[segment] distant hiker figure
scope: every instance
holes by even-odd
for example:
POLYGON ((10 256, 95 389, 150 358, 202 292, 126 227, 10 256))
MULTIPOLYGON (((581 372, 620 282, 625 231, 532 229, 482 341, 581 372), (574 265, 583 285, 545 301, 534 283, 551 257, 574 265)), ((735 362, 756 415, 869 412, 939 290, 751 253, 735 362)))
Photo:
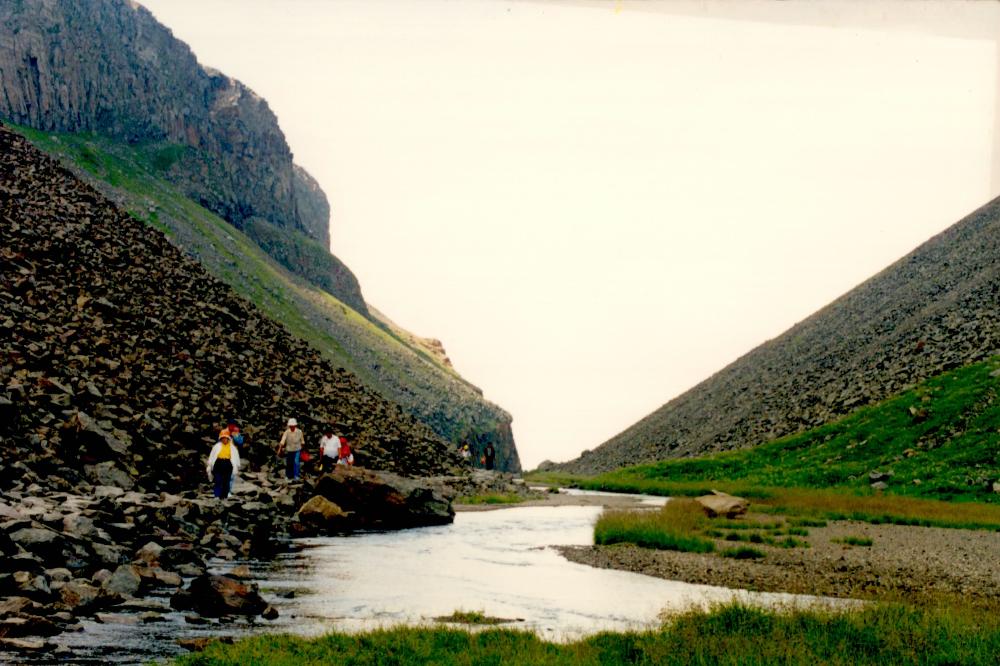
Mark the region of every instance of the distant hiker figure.
POLYGON ((488 470, 494 470, 496 452, 492 444, 489 442, 484 450, 483 458, 485 467, 488 470))
POLYGON ((302 432, 297 426, 297 420, 294 418, 290 418, 287 423, 287 427, 281 438, 278 449, 278 455, 285 457, 285 474, 287 479, 298 479, 300 475, 300 466, 301 452, 304 441, 304 436, 302 432))
POLYGON ((209 480, 214 482, 214 496, 221 499, 227 498, 230 494, 232 485, 238 474, 240 463, 238 448, 233 444, 228 430, 223 429, 219 434, 219 439, 213 447, 208 459, 206 469, 209 480))
POLYGON ((339 450, 337 463, 338 465, 353 466, 354 462, 354 457, 349 444, 346 438, 341 438, 341 442, 339 450))
POLYGON ((244 446, 244 436, 241 432, 240 427, 234 419, 229 419, 227 423, 227 428, 230 434, 233 443, 241 452, 245 453, 244 446))
POLYGON ((339 457, 340 443, 340 438, 334 434, 332 427, 326 426, 323 431, 323 435, 320 439, 320 458, 318 462, 319 471, 321 472, 325 469, 332 469, 337 462, 339 457))
POLYGON ((465 463, 469 465, 471 458, 471 452, 468 443, 464 443, 461 448, 460 453, 465 463))

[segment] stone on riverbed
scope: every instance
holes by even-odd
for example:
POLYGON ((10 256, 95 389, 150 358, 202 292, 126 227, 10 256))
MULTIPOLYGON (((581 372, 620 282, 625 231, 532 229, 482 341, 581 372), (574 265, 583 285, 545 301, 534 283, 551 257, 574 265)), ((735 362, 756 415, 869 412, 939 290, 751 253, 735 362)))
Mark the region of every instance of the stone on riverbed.
POLYGON ((406 478, 390 473, 338 466, 333 473, 324 476, 316 483, 316 492, 351 515, 350 528, 398 529, 451 523, 454 519, 454 511, 449 500, 424 480, 406 478))
POLYGON ((699 497, 695 499, 702 507, 704 511, 709 518, 714 518, 718 516, 724 516, 728 518, 735 518, 743 515, 747 512, 749 505, 749 501, 743 498, 712 490, 713 494, 699 497))
POLYGON ((171 597, 171 606, 178 610, 193 610, 206 617, 218 617, 231 614, 252 616, 262 614, 269 606, 261 597, 255 585, 246 585, 229 576, 225 576, 205 574, 194 579, 187 589, 182 590, 171 597))

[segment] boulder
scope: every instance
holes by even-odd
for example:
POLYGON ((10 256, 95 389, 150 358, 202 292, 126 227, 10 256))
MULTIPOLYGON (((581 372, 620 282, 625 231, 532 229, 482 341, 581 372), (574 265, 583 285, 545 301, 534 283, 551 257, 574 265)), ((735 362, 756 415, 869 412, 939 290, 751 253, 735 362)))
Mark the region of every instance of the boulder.
POLYGON ((62 630, 52 621, 35 615, 22 614, 0 620, 0 637, 9 638, 15 638, 41 636, 51 636, 59 634, 62 630))
POLYGON ((126 490, 131 489, 134 485, 134 481, 130 475, 117 466, 114 462, 107 461, 93 465, 88 465, 84 467, 84 471, 87 476, 96 483, 105 486, 115 486, 126 490))
POLYGON ((121 565, 114 572, 102 585, 102 589, 108 593, 124 597, 134 596, 138 592, 142 581, 136 567, 131 565, 121 565))
POLYGON ((261 615, 269 606, 261 597, 255 585, 247 585, 234 578, 227 576, 204 574, 192 580, 188 588, 179 592, 171 597, 171 607, 180 610, 192 610, 206 617, 218 617, 231 614, 252 616, 261 615))
POLYGON ((713 494, 699 497, 695 499, 700 505, 708 517, 713 518, 720 516, 724 516, 728 518, 734 518, 743 515, 747 512, 749 505, 749 501, 743 498, 712 490, 713 494))
POLYGON ((88 613, 110 599, 106 595, 102 595, 102 589, 79 580, 74 580, 64 584, 59 592, 61 606, 77 615, 88 613))
POLYGON ((0 648, 25 652, 40 652, 46 650, 51 644, 42 639, 14 638, 0 638, 0 648))
POLYGON ((320 478, 316 486, 316 493, 350 514, 350 527, 358 528, 398 529, 451 523, 454 519, 454 511, 449 500, 440 492, 424 480, 405 478, 390 473, 338 466, 333 472, 320 478))
POLYGON ((300 507, 298 513, 298 519, 304 525, 315 528, 318 532, 337 532, 349 527, 349 515, 342 510, 339 506, 321 495, 316 495, 300 507))
POLYGON ((74 433, 77 445, 95 458, 100 459, 123 456, 128 453, 129 448, 126 443, 104 429, 92 418, 84 412, 77 412, 66 425, 67 432, 74 433))
POLYGON ((157 543, 151 541, 138 550, 135 555, 135 560, 141 561, 150 564, 157 563, 160 555, 164 549, 157 543))
POLYGON ((64 559, 64 548, 66 541, 62 535, 50 529, 39 527, 24 527, 8 534, 11 540, 25 550, 41 558, 46 564, 60 564, 64 559))

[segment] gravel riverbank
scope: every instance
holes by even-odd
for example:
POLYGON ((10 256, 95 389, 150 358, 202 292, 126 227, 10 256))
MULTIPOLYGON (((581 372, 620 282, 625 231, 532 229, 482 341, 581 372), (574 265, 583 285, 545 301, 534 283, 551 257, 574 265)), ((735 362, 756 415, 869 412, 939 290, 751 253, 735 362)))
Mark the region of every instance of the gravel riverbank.
POLYGON ((970 599, 1000 599, 1000 532, 892 525, 875 525, 851 521, 831 521, 824 527, 810 527, 808 536, 798 538, 808 542, 809 548, 782 548, 756 544, 738 544, 720 540, 716 542, 717 550, 740 545, 750 545, 766 553, 761 560, 740 560, 722 557, 716 553, 704 554, 652 550, 631 545, 558 547, 559 552, 572 561, 597 567, 630 571, 672 580, 760 591, 783 592, 835 597, 916 599, 925 596, 952 595, 970 599), (847 537, 871 538, 872 546, 849 546, 833 541, 847 537))

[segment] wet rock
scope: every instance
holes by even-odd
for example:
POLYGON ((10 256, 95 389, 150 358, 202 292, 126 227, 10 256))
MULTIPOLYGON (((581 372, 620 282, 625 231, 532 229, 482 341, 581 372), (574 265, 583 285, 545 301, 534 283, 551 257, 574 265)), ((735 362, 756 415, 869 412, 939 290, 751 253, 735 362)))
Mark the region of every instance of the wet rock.
POLYGON ((16 638, 0 638, 0 647, 10 650, 24 652, 41 652, 47 650, 51 644, 44 640, 40 639, 16 638))
POLYGON ((40 604, 26 597, 13 596, 0 600, 0 617, 4 617, 24 613, 32 613, 37 609, 41 608, 40 604))
POLYGON ((744 515, 747 511, 749 507, 749 501, 743 498, 712 490, 713 494, 699 497, 694 500, 700 504, 703 510, 708 517, 712 518, 720 516, 724 516, 731 519, 744 515))
POLYGON ((102 589, 82 581, 74 580, 64 584, 59 591, 61 606, 78 615, 88 613, 95 608, 109 601, 109 597, 102 594, 102 589))
POLYGON ((27 614, 19 614, 14 616, 10 616, 0 620, 0 636, 14 638, 33 636, 52 636, 61 633, 62 629, 52 621, 40 616, 27 614))
POLYGON ((137 551, 135 555, 135 560, 141 561, 150 564, 157 563, 164 548, 155 542, 149 542, 137 551))
POLYGON ((192 580, 188 588, 177 593, 171 599, 171 607, 180 610, 193 610, 204 616, 211 617, 218 617, 229 614, 259 616, 268 606, 260 596, 255 586, 245 584, 232 577, 205 574, 192 580))
POLYGON ((122 597, 130 597, 135 595, 139 590, 142 580, 136 567, 132 565, 122 565, 117 568, 111 576, 102 585, 102 589, 111 594, 118 595, 122 597))
POLYGON ((233 568, 228 575, 241 580, 247 580, 252 578, 251 570, 248 566, 244 564, 233 568))
POLYGON ((408 479, 389 473, 340 466, 332 473, 324 476, 317 482, 316 493, 351 514, 351 527, 395 529, 451 523, 454 519, 454 512, 449 501, 439 491, 424 480, 408 479))
POLYGON ((270 605, 268 605, 261 614, 264 619, 269 620, 274 620, 279 617, 279 613, 277 609, 270 605))
POLYGON ((349 528, 349 516, 336 504, 320 495, 316 495, 300 507, 298 514, 299 519, 304 525, 314 528, 318 533, 330 532, 334 533, 349 528))

